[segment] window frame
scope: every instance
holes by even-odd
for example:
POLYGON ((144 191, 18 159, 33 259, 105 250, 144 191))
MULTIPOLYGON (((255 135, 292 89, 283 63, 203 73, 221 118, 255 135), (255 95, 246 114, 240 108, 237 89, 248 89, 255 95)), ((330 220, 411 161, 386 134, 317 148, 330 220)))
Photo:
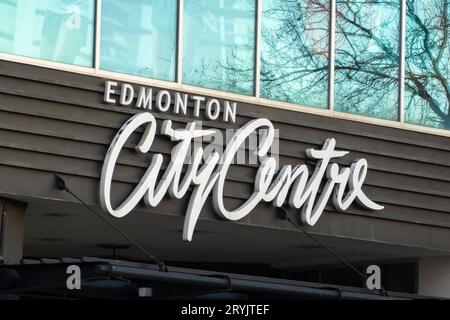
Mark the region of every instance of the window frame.
POLYGON ((406 0, 401 0, 400 23, 399 88, 399 97, 398 101, 399 115, 399 120, 389 120, 374 118, 368 116, 335 111, 333 98, 334 94, 334 67, 335 49, 334 42, 335 38, 336 0, 330 0, 329 64, 328 108, 324 109, 292 103, 261 98, 259 94, 260 83, 260 57, 262 0, 256 0, 255 39, 254 70, 254 95, 246 95, 192 86, 182 83, 182 59, 183 13, 184 0, 178 0, 178 7, 176 57, 176 76, 174 82, 124 74, 100 69, 100 45, 102 0, 95 0, 94 43, 94 63, 93 67, 85 67, 6 53, 0 53, 0 60, 15 62, 102 78, 108 78, 113 80, 134 82, 140 84, 188 92, 194 94, 199 94, 257 105, 313 114, 388 127, 430 134, 439 136, 450 137, 450 130, 430 127, 404 122, 404 96, 406 25, 406 0))

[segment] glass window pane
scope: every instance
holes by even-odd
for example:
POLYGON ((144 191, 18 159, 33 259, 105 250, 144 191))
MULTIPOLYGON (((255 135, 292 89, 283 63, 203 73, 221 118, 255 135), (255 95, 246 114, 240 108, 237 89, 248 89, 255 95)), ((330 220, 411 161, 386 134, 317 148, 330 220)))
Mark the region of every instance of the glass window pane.
POLYGON ((326 108, 328 95, 328 46, 329 0, 264 0, 262 12, 261 61, 261 97, 292 102, 304 105, 326 108))
POLYGON ((135 0, 131 1, 115 0, 102 0, 101 50, 100 67, 105 70, 165 80, 175 80, 175 60, 177 25, 177 0, 135 0))
POLYGON ((254 64, 255 14, 255 0, 184 0, 183 31, 183 82, 187 84, 245 94, 253 94, 254 64))
POLYGON ((360 114, 380 118, 394 120, 398 120, 398 92, 399 62, 399 45, 400 41, 399 28, 400 0, 337 0, 336 23, 336 40, 334 104, 335 110, 360 114))
POLYGON ((89 67, 93 66, 94 22, 95 0, 0 0, 0 51, 7 53, 89 67))
POLYGON ((406 53, 405 81, 405 122, 440 128, 450 129, 450 111, 449 107, 450 97, 450 86, 449 82, 450 76, 450 16, 448 0, 431 0, 421 1, 407 0, 406 53))

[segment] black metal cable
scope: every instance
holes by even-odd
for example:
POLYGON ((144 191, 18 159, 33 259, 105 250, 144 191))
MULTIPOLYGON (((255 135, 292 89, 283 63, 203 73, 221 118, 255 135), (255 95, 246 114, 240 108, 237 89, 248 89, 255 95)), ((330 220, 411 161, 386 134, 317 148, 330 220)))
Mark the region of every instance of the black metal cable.
MULTIPOLYGON (((279 208, 278 213, 278 217, 282 220, 286 220, 292 224, 300 230, 310 239, 326 250, 359 275, 366 281, 368 280, 368 277, 345 259, 333 250, 319 240, 314 237, 295 221, 291 218, 289 216, 284 208, 279 208)), ((387 296, 386 290, 381 286, 380 291, 381 295, 387 296)))
POLYGON ((98 217, 101 219, 117 232, 123 237, 147 256, 153 261, 156 262, 161 272, 162 271, 167 272, 168 269, 164 262, 159 259, 148 251, 131 237, 121 230, 113 223, 100 214, 92 208, 80 198, 66 186, 65 182, 62 178, 55 174, 56 183, 56 187, 58 190, 65 191, 71 195, 98 217))

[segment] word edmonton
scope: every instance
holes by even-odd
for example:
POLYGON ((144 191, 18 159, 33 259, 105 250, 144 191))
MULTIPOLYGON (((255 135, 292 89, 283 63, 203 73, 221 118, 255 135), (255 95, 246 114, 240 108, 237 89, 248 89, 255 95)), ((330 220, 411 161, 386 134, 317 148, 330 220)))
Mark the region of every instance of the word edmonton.
POLYGON ((125 83, 118 89, 118 83, 111 81, 105 81, 104 102, 112 104, 119 104, 125 106, 133 106, 140 109, 144 109, 149 111, 154 110, 162 112, 168 112, 172 105, 174 114, 187 115, 187 111, 188 103, 193 103, 193 113, 194 117, 200 117, 200 113, 204 108, 204 114, 208 120, 217 120, 219 118, 225 122, 230 122, 235 123, 236 119, 236 115, 237 103, 226 101, 222 103, 217 99, 213 98, 207 100, 205 97, 197 95, 190 95, 183 93, 175 92, 173 98, 168 90, 160 90, 156 92, 151 88, 141 87, 137 90, 130 84, 125 83), (119 95, 119 100, 113 97, 117 94, 119 95), (155 109, 153 103, 153 99, 155 102, 155 109))
POLYGON ((276 159, 267 153, 274 141, 275 130, 270 120, 262 118, 252 120, 237 130, 222 155, 213 151, 203 163, 204 149, 200 146, 195 149, 193 158, 185 172, 183 164, 190 146, 194 139, 212 135, 215 131, 197 129, 195 121, 188 123, 185 129, 173 129, 171 120, 164 120, 160 132, 176 143, 171 153, 170 161, 158 183, 159 174, 163 163, 163 156, 160 152, 153 156, 148 168, 135 188, 122 204, 114 209, 111 203, 111 191, 113 174, 120 152, 131 135, 141 126, 146 127, 135 149, 139 153, 145 154, 150 151, 157 131, 157 123, 155 118, 150 112, 143 112, 135 115, 124 124, 111 143, 102 168, 100 184, 100 201, 103 209, 116 217, 124 217, 134 209, 142 199, 147 206, 156 207, 168 192, 172 198, 181 199, 186 195, 190 186, 193 186, 184 222, 183 239, 191 241, 195 226, 205 203, 211 193, 215 211, 224 219, 232 221, 240 220, 249 214, 261 201, 270 202, 277 208, 287 204, 296 209, 302 208, 301 215, 302 222, 312 226, 317 222, 330 198, 338 211, 346 211, 355 200, 365 209, 380 210, 384 208, 370 200, 362 190, 368 167, 367 161, 363 159, 356 160, 350 167, 340 168, 337 163, 331 163, 333 159, 345 156, 349 152, 335 150, 336 143, 335 139, 327 139, 321 150, 311 149, 306 150, 307 157, 317 161, 311 176, 307 165, 284 165, 279 171, 276 159), (234 210, 227 210, 224 201, 224 187, 229 168, 238 150, 249 136, 260 129, 267 129, 265 137, 258 142, 256 151, 260 164, 254 179, 253 192, 245 202, 234 210), (322 180, 327 181, 318 195, 322 180))

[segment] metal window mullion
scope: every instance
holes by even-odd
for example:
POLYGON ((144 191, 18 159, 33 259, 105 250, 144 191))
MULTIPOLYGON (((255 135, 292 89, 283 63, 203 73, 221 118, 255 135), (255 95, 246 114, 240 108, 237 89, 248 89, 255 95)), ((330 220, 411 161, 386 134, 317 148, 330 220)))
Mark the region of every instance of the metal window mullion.
POLYGON ((254 94, 256 98, 260 98, 260 84, 261 78, 260 80, 261 60, 261 41, 262 19, 262 0, 256 0, 256 20, 255 27, 256 25, 255 36, 255 53, 254 57, 255 61, 254 65, 255 69, 254 76, 254 94))
POLYGON ((183 40, 183 18, 184 4, 184 0, 178 0, 178 11, 177 16, 178 14, 177 31, 177 42, 176 46, 177 50, 176 55, 176 81, 180 86, 182 83, 182 74, 183 40))
POLYGON ((102 0, 97 0, 96 2, 95 19, 95 31, 94 35, 95 37, 94 46, 95 44, 94 53, 94 69, 97 74, 100 69, 100 47, 101 25, 101 18, 102 0))
POLYGON ((329 38, 329 59, 328 78, 329 82, 328 95, 328 106, 329 110, 334 111, 334 90, 335 68, 335 43, 336 21, 336 0, 330 0, 330 5, 329 38))
POLYGON ((404 110, 405 80, 405 64, 406 30, 406 0, 401 0, 400 13, 400 51, 399 60, 400 58, 399 65, 399 95, 398 99, 399 115, 399 121, 404 124, 404 114, 405 114, 404 110))

